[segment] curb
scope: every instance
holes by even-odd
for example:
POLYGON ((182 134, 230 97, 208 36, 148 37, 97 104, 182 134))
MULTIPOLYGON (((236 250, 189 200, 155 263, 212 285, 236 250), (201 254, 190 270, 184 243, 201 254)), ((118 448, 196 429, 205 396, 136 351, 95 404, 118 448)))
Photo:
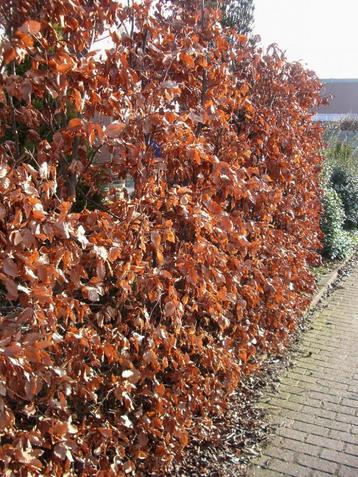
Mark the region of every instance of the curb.
POLYGON ((340 273, 349 263, 355 256, 354 254, 343 261, 339 266, 329 273, 323 284, 319 287, 318 292, 314 295, 308 308, 306 313, 312 312, 326 295, 331 287, 337 280, 339 277, 340 273))

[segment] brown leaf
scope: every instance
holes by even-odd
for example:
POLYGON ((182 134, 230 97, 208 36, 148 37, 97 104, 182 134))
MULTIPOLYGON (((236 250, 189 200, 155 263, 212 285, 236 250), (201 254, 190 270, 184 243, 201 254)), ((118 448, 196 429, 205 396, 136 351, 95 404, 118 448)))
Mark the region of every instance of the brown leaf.
POLYGON ((54 455, 59 459, 63 461, 67 459, 71 462, 73 462, 73 459, 70 448, 66 445, 66 442, 60 442, 55 445, 53 451, 54 455))
POLYGON ((151 240, 153 244, 156 249, 159 249, 161 242, 161 237, 159 232, 157 231, 152 231, 151 234, 151 240))
POLYGON ((166 317, 171 316, 175 313, 175 312, 177 308, 176 304, 170 301, 166 303, 164 311, 166 317))
POLYGON ((163 265, 165 260, 164 261, 164 257, 162 253, 158 248, 156 251, 156 255, 157 261, 159 266, 163 265))
POLYGON ((185 52, 181 52, 180 54, 180 58, 183 63, 190 68, 194 68, 195 64, 195 62, 192 56, 185 52))
POLYGON ((18 268, 16 264, 12 258, 8 257, 4 259, 3 266, 3 271, 8 275, 14 278, 18 276, 19 274, 18 268))
POLYGON ((43 451, 35 449, 29 448, 25 450, 21 449, 22 448, 17 448, 15 452, 15 458, 17 461, 26 465, 29 465, 37 469, 41 469, 42 465, 41 460, 37 459, 36 455, 40 455, 43 451))
POLYGON ((166 112, 165 115, 166 120, 170 123, 173 123, 177 118, 177 114, 176 114, 172 112, 166 112))
POLYGON ((82 124, 82 120, 79 118, 72 118, 68 123, 68 128, 71 129, 75 129, 81 126, 82 124))
POLYGON ((41 23, 35 20, 27 20, 19 29, 19 31, 26 33, 32 34, 36 34, 40 32, 41 28, 41 23))
POLYGON ((24 47, 32 47, 34 43, 34 42, 33 38, 29 35, 25 33, 18 30, 16 33, 16 35, 20 40, 20 41, 24 47))
POLYGON ((0 205, 0 220, 3 220, 6 216, 6 210, 4 206, 2 205, 0 205))
POLYGON ((174 230, 168 230, 166 233, 166 239, 168 242, 175 243, 176 240, 175 235, 173 231, 174 230))
POLYGON ((9 64, 10 63, 16 59, 16 49, 12 47, 9 47, 5 49, 3 57, 4 59, 5 64, 9 64))
POLYGON ((104 354, 110 363, 117 360, 118 359, 118 355, 117 350, 112 344, 108 343, 106 343, 103 348, 103 350, 104 354))
POLYGON ((73 90, 73 94, 76 110, 78 111, 82 111, 82 100, 81 93, 76 89, 73 90))
POLYGON ((99 287, 95 287, 87 286, 82 288, 82 292, 86 298, 92 302, 97 302, 99 301, 102 294, 102 292, 100 288, 99 287))
POLYGON ((123 131, 126 127, 127 126, 123 123, 117 122, 113 122, 107 126, 105 130, 105 134, 110 138, 116 138, 120 136, 123 131))

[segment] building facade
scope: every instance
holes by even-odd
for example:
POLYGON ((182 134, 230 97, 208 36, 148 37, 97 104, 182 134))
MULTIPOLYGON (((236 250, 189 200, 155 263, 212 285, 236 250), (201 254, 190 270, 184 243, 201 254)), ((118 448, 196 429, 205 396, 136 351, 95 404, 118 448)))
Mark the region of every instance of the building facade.
POLYGON ((320 107, 314 119, 321 121, 331 121, 354 120, 358 120, 358 79, 322 79, 323 86, 322 91, 322 96, 329 97, 329 104, 320 107))

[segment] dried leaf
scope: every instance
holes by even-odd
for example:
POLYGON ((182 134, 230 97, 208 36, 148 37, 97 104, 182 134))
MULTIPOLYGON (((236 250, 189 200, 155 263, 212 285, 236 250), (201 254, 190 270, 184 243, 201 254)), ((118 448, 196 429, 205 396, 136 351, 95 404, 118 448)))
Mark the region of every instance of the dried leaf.
POLYGON ((190 68, 194 68, 195 66, 195 62, 192 56, 185 52, 181 52, 180 54, 180 58, 183 63, 188 67, 190 68))
POLYGON ((127 126, 123 123, 117 122, 113 122, 106 127, 105 132, 108 138, 116 138, 120 136, 121 136, 121 134, 126 127, 127 126))
POLYGON ((10 63, 16 59, 16 49, 12 47, 7 47, 9 48, 5 48, 4 54, 3 56, 5 64, 9 64, 10 63))
POLYGON ((32 34, 36 34, 40 32, 41 30, 41 23, 35 20, 29 20, 27 21, 18 29, 22 32, 32 34))
POLYGON ((75 129, 81 126, 82 124, 82 120, 79 118, 74 118, 69 121, 68 126, 69 129, 75 129))
POLYGON ((12 258, 8 257, 4 259, 3 264, 3 269, 4 273, 14 278, 18 276, 19 274, 18 268, 16 264, 12 258))

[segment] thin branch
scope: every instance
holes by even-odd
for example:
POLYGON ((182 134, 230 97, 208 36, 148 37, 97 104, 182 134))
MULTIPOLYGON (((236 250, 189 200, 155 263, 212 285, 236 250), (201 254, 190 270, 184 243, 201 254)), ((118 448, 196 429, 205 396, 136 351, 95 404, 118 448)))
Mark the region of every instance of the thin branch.
MULTIPOLYGON (((76 173, 72 172, 70 172, 68 176, 67 184, 68 190, 68 194, 70 198, 75 198, 76 196, 76 188, 78 180, 78 177, 76 173)), ((78 158, 79 149, 80 141, 80 136, 76 136, 74 139, 73 143, 72 160, 77 162, 78 158)))
POLYGON ((201 26, 202 30, 204 30, 205 24, 205 0, 202 0, 201 3, 201 26))
POLYGON ((206 68, 203 72, 202 86, 201 97, 201 106, 204 106, 207 89, 207 72, 206 68))
POLYGON ((143 55, 144 55, 146 48, 147 42, 149 35, 148 29, 146 27, 143 35, 144 38, 143 39, 142 49, 143 55))
POLYGON ((23 310, 23 308, 21 306, 17 305, 10 305, 6 306, 0 306, 0 310, 1 312, 4 311, 9 311, 18 309, 19 310, 23 310))
POLYGON ((92 152, 89 160, 87 165, 83 171, 82 170, 82 175, 87 172, 87 171, 93 163, 94 160, 96 155, 104 145, 105 144, 101 144, 95 148, 92 152))
MULTIPOLYGON (((134 30, 134 13, 132 13, 131 18, 131 27, 130 36, 133 40, 134 30)), ((133 1, 131 6, 132 8, 133 6, 133 1)), ((128 7, 129 5, 129 0, 128 2, 128 7)))
MULTIPOLYGON (((17 127, 16 118, 16 111, 14 103, 13 98, 10 94, 9 99, 12 111, 11 113, 12 119, 12 131, 15 143, 16 151, 16 158, 18 158, 20 154, 20 146, 19 135, 17 127)), ((16 75, 16 71, 15 62, 12 62, 12 66, 13 74, 16 75)))
MULTIPOLYGON (((107 213, 114 218, 115 218, 118 220, 122 220, 119 216, 113 213, 109 210, 102 204, 94 200, 89 197, 86 197, 86 201, 90 202, 91 204, 96 206, 99 209, 107 213)), ((86 196, 87 196, 86 192, 84 191, 82 187, 78 185, 79 190, 86 196)))

